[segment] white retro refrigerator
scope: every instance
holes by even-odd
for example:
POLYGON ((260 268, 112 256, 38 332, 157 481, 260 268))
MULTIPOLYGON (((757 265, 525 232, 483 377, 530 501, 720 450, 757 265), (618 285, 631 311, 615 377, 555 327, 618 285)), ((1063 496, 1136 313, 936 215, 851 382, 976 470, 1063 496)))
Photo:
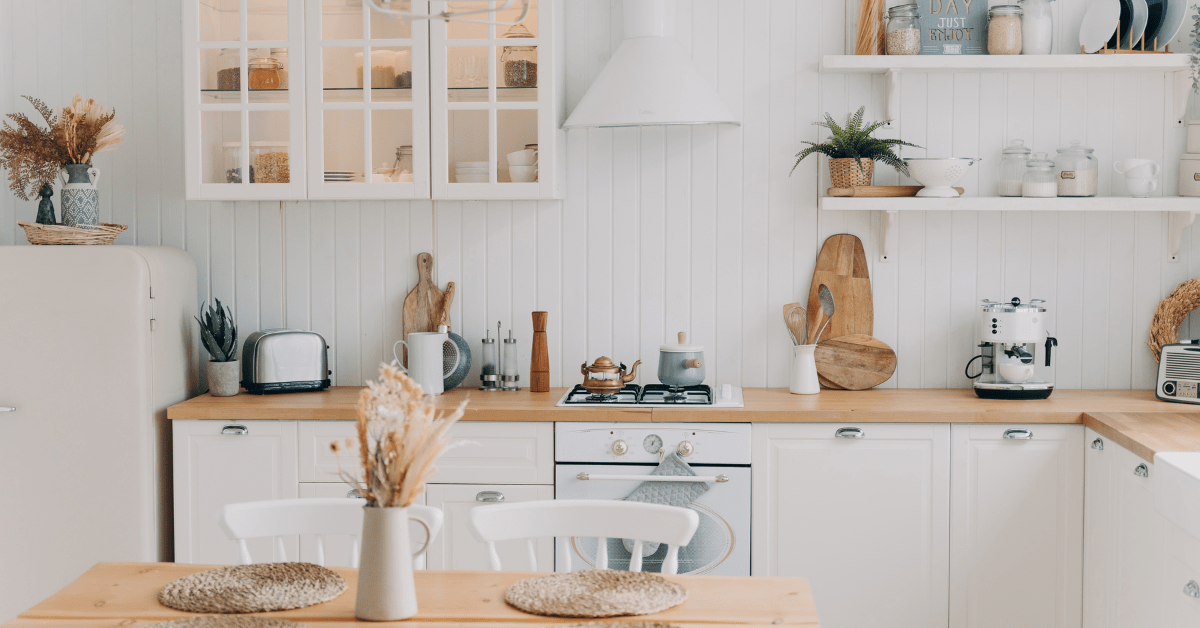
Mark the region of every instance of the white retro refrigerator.
POLYGON ((171 439, 165 408, 197 394, 198 378, 197 278, 194 261, 185 251, 168 247, 72 246, 0 246, 0 623, 7 621, 69 583, 98 561, 154 561, 171 559, 171 439))

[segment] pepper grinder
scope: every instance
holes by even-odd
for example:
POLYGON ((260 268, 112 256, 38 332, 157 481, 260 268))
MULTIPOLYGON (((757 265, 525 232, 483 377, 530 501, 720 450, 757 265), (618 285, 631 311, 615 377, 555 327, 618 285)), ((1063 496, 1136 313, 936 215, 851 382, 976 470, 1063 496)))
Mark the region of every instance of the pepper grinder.
POLYGON ((519 365, 517 353, 517 340, 513 338, 511 327, 508 338, 503 340, 503 347, 501 353, 501 375, 500 377, 502 390, 514 391, 519 390, 518 382, 519 380, 519 365))
POLYGON ((485 339, 482 339, 481 364, 481 372, 480 376, 481 382, 480 390, 489 391, 500 390, 498 355, 497 349, 496 340, 490 338, 490 332, 485 332, 485 339))
POLYGON ((548 313, 544 311, 536 311, 532 313, 534 331, 532 345, 532 351, 530 365, 530 392, 549 392, 550 387, 549 376, 548 349, 546 331, 548 313))

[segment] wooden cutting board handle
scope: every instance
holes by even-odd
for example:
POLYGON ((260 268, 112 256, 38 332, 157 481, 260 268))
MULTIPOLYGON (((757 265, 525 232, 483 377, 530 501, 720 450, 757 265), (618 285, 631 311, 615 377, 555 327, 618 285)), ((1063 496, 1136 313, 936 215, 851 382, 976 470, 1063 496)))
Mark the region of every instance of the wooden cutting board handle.
MULTIPOLYGON (((437 326, 443 315, 444 294, 432 282, 433 256, 423 251, 417 256, 418 282, 404 299, 402 317, 405 337, 411 333, 436 331, 437 326)), ((407 366, 407 349, 404 349, 402 362, 407 366)))
POLYGON ((454 282, 448 282, 444 295, 438 326, 445 325, 448 331, 452 331, 450 312, 451 307, 455 294, 455 286, 454 282))
POLYGON ((550 388, 547 338, 546 329, 548 318, 548 313, 544 311, 534 311, 532 315, 534 334, 533 332, 532 353, 530 363, 530 392, 549 392, 550 388))

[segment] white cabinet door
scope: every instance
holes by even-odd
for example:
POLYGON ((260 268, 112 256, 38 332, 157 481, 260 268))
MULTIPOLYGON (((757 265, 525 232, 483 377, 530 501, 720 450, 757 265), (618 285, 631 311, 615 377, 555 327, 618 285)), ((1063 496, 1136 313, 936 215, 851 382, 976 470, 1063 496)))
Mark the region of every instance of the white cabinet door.
POLYGON ((1162 614, 1160 625, 1164 628, 1194 628, 1200 625, 1200 538, 1193 537, 1176 526, 1171 525, 1171 532, 1161 564, 1159 581, 1162 591, 1162 614))
MULTIPOLYGON (((327 535, 323 538, 325 565, 347 567, 351 566, 354 537, 342 535, 327 535)), ((338 498, 359 499, 349 486, 343 483, 300 483, 299 488, 299 498, 338 498)), ((304 535, 299 538, 299 560, 303 562, 316 562, 317 546, 315 536, 304 535)), ((414 550, 420 549, 426 541, 425 527, 418 523, 411 523, 410 528, 410 537, 414 550)), ((414 560, 414 568, 424 569, 427 557, 423 554, 414 560)), ((417 501, 420 505, 425 503, 425 495, 421 494, 417 501)))
POLYGON ((1164 544, 1171 531, 1171 524, 1154 508, 1153 483, 1154 467, 1131 452, 1110 442, 1113 452, 1113 509, 1110 516, 1114 532, 1113 580, 1114 584, 1111 613, 1114 619, 1116 628, 1138 628, 1161 625, 1162 588, 1158 581, 1163 560, 1164 544))
POLYGON ((1075 628, 1081 625, 1082 586, 1083 480, 1083 427, 1071 425, 956 425, 952 426, 950 627, 957 628, 1075 628))
POLYGON ((899 628, 927 628, 947 625, 950 428, 946 425, 912 424, 755 424, 753 430, 752 573, 756 575, 808 577, 824 628, 859 628, 878 625, 899 628))
POLYGON ((1118 446, 1090 429, 1085 430, 1084 447, 1084 512, 1083 605, 1082 616, 1083 628, 1114 628, 1117 624, 1111 609, 1115 581, 1115 564, 1114 491, 1115 481, 1114 472, 1118 446))
MULTIPOLYGON (((228 539, 218 526, 218 514, 221 507, 229 503, 297 497, 296 453, 297 449, 296 423, 292 421, 254 421, 228 422, 205 420, 178 420, 173 422, 175 562, 209 564, 239 564, 236 542, 228 539)), ((257 562, 282 559, 275 555, 270 538, 248 541, 251 558, 257 562)), ((292 558, 298 554, 295 537, 285 540, 286 551, 292 558)))
MULTIPOLYGON (((474 537, 467 524, 467 514, 472 508, 485 505, 480 494, 489 491, 502 493, 505 503, 539 500, 550 500, 554 498, 554 487, 547 485, 431 485, 426 487, 426 504, 444 511, 444 524, 442 534, 435 538, 428 553, 428 568, 435 570, 489 570, 485 546, 474 537)), ((527 551, 524 540, 496 543, 503 569, 513 571, 528 570, 527 551)), ((554 571, 554 562, 552 537, 535 541, 538 571, 554 571)))

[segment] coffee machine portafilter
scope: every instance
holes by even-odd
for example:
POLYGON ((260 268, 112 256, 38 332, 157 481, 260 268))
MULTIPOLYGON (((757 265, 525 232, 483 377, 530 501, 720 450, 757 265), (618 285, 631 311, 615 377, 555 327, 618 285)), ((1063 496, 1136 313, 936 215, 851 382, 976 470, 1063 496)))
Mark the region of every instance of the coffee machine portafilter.
POLYGON ((979 328, 980 352, 967 363, 966 376, 975 380, 974 391, 980 398, 999 399, 1045 399, 1053 392, 1053 382, 1036 379, 1035 367, 1038 344, 1044 341, 1045 366, 1050 367, 1052 347, 1057 346, 1057 340, 1045 331, 1045 300, 1033 299, 1025 305, 1016 296, 1007 302, 983 301, 979 328), (972 376, 971 367, 976 360, 980 361, 980 372, 972 376))

